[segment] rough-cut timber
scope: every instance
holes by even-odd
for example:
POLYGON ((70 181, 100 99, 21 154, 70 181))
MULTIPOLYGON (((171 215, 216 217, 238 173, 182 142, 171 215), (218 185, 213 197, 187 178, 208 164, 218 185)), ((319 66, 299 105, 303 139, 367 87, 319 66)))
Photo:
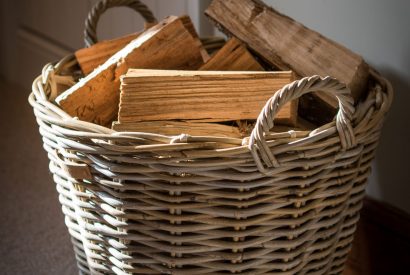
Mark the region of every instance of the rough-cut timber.
POLYGON ((203 60, 203 62, 207 62, 208 61, 210 57, 207 51, 204 46, 203 46, 199 36, 191 19, 188 15, 183 15, 179 17, 182 22, 187 30, 188 30, 196 41, 198 47, 199 47, 203 60))
MULTIPOLYGON (((256 119, 268 99, 278 90, 295 79, 292 71, 272 72, 207 71, 183 71, 130 69, 127 74, 121 77, 121 98, 118 119, 119 123, 160 120, 200 120, 225 121, 249 119, 256 119)), ((295 125, 297 116, 297 101, 286 104, 276 116, 276 121, 288 125, 295 125)))
POLYGON ((203 64, 202 47, 198 42, 186 28, 181 19, 172 16, 165 19, 157 25, 149 29, 127 45, 103 64, 75 85, 57 97, 56 102, 64 110, 71 115, 83 120, 96 123, 107 126, 114 120, 118 112, 119 92, 120 82, 119 77, 123 74, 127 72, 128 68, 184 69, 197 69, 203 64))
POLYGON ((247 49, 245 45, 239 40, 233 37, 218 51, 199 69, 202 70, 217 70, 222 71, 226 70, 237 71, 264 71, 264 69, 252 55, 247 49))
MULTIPOLYGON (((331 76, 336 78, 348 85, 352 92, 352 96, 357 100, 361 95, 366 85, 369 72, 368 66, 360 56, 339 44, 306 27, 301 24, 269 7, 260 0, 214 0, 205 12, 207 16, 213 20, 221 30, 240 39, 270 64, 282 70, 293 70, 299 77, 314 75, 331 76)), ((337 100, 331 96, 316 93, 316 96, 333 108, 338 108, 337 100)))
MULTIPOLYGON (((96 68, 101 65, 105 62, 112 56, 123 48, 130 42, 138 37, 142 32, 138 32, 117 38, 109 40, 102 41, 95 44, 90 47, 77 50, 75 54, 77 61, 84 75, 87 75, 91 72, 96 68)), ((151 27, 156 25, 158 23, 144 23, 144 29, 146 30, 151 27)))
POLYGON ((76 59, 84 75, 88 75, 90 73, 96 68, 101 65, 117 52, 123 48, 133 40, 137 38, 141 33, 134 33, 118 38, 99 42, 92 46, 87 48, 83 48, 75 52, 76 59))
POLYGON ((123 132, 144 132, 151 133, 174 136, 174 135, 187 134, 194 136, 214 136, 227 137, 240 138, 242 137, 238 127, 214 123, 188 122, 190 121, 143 121, 145 122, 122 123, 117 122, 113 122, 112 129, 123 132))

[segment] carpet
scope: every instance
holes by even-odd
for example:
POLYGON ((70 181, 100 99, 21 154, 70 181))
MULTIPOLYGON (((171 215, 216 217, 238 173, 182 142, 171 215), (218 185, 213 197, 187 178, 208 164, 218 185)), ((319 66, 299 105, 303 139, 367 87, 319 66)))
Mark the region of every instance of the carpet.
POLYGON ((0 207, 0 273, 13 275, 36 274, 54 274, 65 275, 78 273, 69 235, 64 224, 64 218, 58 200, 58 196, 51 175, 48 171, 48 160, 45 152, 42 148, 42 144, 31 106, 27 103, 28 91, 0 80, 0 172, 1 177, 0 184, 1 188, 0 207))

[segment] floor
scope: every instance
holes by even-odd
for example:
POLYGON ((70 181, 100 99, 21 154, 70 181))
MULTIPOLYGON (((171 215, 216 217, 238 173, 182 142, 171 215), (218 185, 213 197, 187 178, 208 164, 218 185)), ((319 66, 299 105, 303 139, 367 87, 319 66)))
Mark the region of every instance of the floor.
POLYGON ((0 172, 2 176, 0 198, 0 273, 5 275, 46 274, 72 275, 78 273, 69 237, 65 227, 54 184, 48 170, 48 161, 45 153, 42 148, 41 141, 31 107, 27 102, 27 98, 30 91, 22 89, 14 85, 7 85, 0 80, 0 118, 0 172))
MULTIPOLYGON (((0 80, 0 118, 0 170, 3 180, 1 184, 0 217, 0 273, 5 275, 26 274, 46 275, 51 274, 67 275, 78 274, 68 234, 65 227, 54 184, 48 170, 48 162, 46 154, 43 150, 40 137, 31 107, 27 102, 27 98, 30 91, 22 89, 15 85, 6 84, 0 80)), ((344 275, 357 274, 352 269, 344 275)))

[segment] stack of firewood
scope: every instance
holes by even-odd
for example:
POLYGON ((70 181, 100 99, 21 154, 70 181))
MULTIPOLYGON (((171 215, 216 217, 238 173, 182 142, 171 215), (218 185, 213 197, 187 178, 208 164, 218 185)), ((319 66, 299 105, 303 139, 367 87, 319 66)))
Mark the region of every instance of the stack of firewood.
MULTIPOLYGON (((299 78, 312 75, 331 76, 343 82, 349 87, 356 102, 361 99, 366 89, 369 67, 360 56, 314 31, 268 7, 259 0, 213 0, 205 13, 229 38, 223 47, 211 54, 206 51, 189 17, 169 16, 157 24, 147 27, 144 31, 108 41, 100 42, 88 48, 78 50, 75 54, 84 76, 74 85, 59 95, 55 101, 67 113, 82 120, 95 123, 121 131, 147 132, 168 135, 178 135, 182 133, 201 136, 219 136, 239 138, 248 135, 256 118, 268 99, 283 86, 299 78)), ((337 112, 338 103, 335 97, 317 92, 288 103, 276 114, 274 131, 285 131, 289 129, 308 130, 332 120, 337 112)))

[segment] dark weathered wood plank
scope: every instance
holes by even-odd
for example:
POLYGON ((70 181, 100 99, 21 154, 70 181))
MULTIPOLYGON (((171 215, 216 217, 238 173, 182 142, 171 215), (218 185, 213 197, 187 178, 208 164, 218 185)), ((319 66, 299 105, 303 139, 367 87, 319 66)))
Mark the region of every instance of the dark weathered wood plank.
MULTIPOLYGON (((330 75, 347 84, 356 100, 362 96, 369 72, 368 66, 364 61, 362 57, 339 44, 310 29, 269 7, 261 1, 257 0, 213 0, 205 13, 222 31, 239 39, 271 65, 282 70, 292 70, 300 77, 315 75, 325 76, 330 75)), ((323 108, 333 108, 333 113, 338 106, 338 102, 334 97, 316 92, 314 102, 318 98, 326 104, 322 104, 323 108)))

